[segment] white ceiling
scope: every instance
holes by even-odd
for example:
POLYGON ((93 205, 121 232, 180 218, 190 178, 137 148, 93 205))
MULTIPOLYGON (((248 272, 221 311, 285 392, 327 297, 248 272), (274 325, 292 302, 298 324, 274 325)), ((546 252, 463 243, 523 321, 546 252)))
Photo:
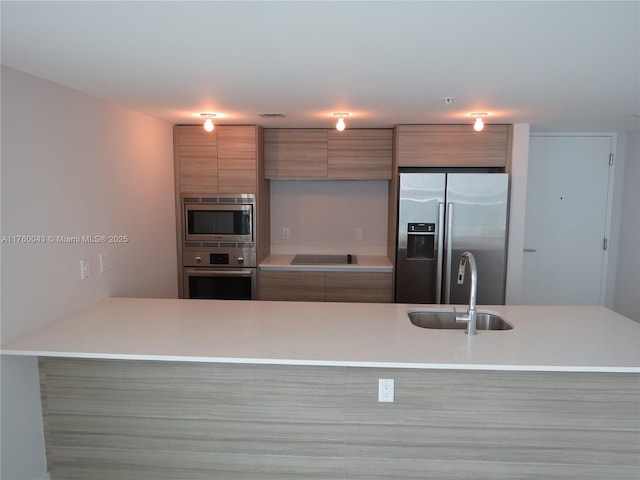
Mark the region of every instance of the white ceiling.
POLYGON ((481 1, 275 2, 169 1, 115 2, 1 1, 2 64, 173 123, 199 123, 199 112, 217 112, 220 124, 258 124, 268 127, 331 127, 334 123, 331 112, 353 112, 347 127, 384 127, 404 123, 469 123, 471 112, 489 112, 488 123, 530 123, 533 131, 594 132, 629 131, 639 129, 640 93, 640 1, 575 1, 569 2, 481 1), (257 113, 285 112, 287 119, 262 119, 257 113), (443 97, 455 97, 451 105, 444 104, 443 97))

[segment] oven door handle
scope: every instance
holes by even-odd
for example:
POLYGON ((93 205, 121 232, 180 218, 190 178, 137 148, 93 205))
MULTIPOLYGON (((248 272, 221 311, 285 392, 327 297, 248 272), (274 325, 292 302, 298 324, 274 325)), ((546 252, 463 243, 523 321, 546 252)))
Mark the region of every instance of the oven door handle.
POLYGON ((223 269, 201 268, 203 269, 196 268, 191 269, 186 269, 186 274, 190 276, 208 276, 212 275, 219 276, 235 277, 244 276, 252 276, 255 269, 239 269, 235 268, 223 269))

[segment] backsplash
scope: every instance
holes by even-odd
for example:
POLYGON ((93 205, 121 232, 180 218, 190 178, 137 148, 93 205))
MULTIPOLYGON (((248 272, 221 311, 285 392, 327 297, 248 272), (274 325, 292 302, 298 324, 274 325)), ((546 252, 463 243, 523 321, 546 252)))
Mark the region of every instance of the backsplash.
POLYGON ((348 253, 364 255, 386 255, 387 243, 388 181, 327 181, 271 180, 271 254, 317 253, 336 254, 348 253))

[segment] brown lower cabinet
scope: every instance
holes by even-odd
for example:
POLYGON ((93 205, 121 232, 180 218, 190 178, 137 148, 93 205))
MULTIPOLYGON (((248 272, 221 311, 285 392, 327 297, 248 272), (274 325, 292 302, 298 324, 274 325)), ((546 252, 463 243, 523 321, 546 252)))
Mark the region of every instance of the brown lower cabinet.
POLYGON ((325 272, 291 271, 261 271, 259 279, 259 300, 306 301, 325 301, 325 272))
POLYGON ((392 272, 334 272, 312 271, 282 271, 260 270, 260 300, 297 301, 359 302, 380 303, 392 303, 392 272))

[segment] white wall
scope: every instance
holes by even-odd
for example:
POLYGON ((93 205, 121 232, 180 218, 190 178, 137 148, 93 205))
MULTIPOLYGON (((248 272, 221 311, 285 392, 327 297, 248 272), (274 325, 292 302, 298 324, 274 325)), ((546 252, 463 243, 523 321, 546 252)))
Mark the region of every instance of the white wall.
POLYGON ((636 132, 626 135, 624 167, 624 173, 622 183, 622 201, 620 216, 619 237, 613 309, 619 313, 640 322, 640 198, 640 132, 636 132))
POLYGON ((523 255, 526 205, 530 126, 529 124, 513 124, 512 161, 510 179, 509 228, 508 237, 508 252, 505 301, 506 304, 517 304, 521 303, 523 255))
POLYGON ((270 184, 271 224, 271 253, 291 254, 300 253, 387 255, 387 218, 389 181, 281 181, 273 180, 270 184), (288 227, 290 234, 289 239, 282 239, 282 227, 288 227), (356 229, 362 229, 363 235, 361 240, 356 238, 356 229))
MULTIPOLYGON (((1 100, 2 104, 1 228, 4 241, 1 247, 1 331, 3 343, 107 296, 177 297, 177 284, 172 147, 172 125, 2 66, 1 100), (63 243, 55 236, 126 235, 125 243, 63 243), (44 236, 45 243, 22 243, 16 235, 44 236), (89 261, 90 277, 80 280, 80 261, 83 257, 89 261), (99 271, 98 256, 107 253, 108 269, 103 275, 99 271)), ((38 392, 37 368, 33 359, 2 357, 1 478, 5 480, 40 479, 46 472, 38 392)))

